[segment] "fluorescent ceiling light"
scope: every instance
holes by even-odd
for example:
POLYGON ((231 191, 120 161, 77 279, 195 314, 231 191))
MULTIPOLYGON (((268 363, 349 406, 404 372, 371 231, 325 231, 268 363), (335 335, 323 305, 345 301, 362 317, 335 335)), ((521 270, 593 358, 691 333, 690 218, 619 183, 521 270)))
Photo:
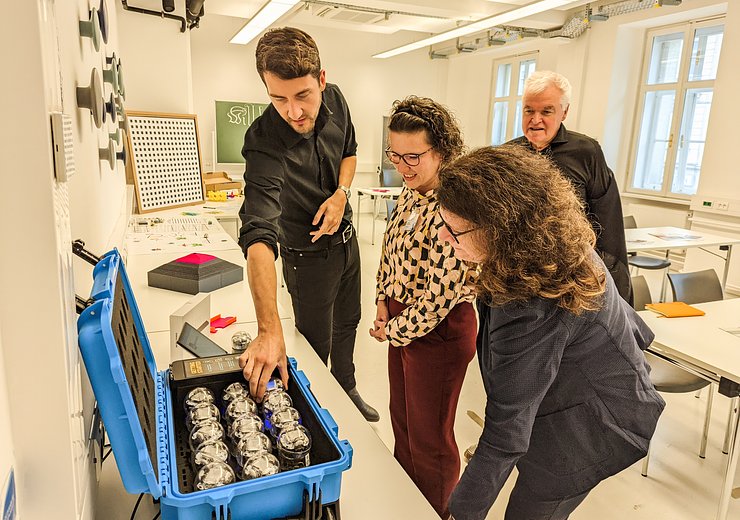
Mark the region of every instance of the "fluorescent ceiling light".
POLYGON ((562 7, 569 4, 580 2, 580 0, 541 0, 515 9, 473 22, 467 25, 438 34, 434 36, 374 55, 375 58, 387 58, 452 39, 487 30, 494 27, 507 24, 513 21, 531 16, 548 10, 562 7))
POLYGON ((301 0, 271 0, 259 10, 230 41, 230 43, 241 44, 247 44, 275 22, 298 3, 301 0))

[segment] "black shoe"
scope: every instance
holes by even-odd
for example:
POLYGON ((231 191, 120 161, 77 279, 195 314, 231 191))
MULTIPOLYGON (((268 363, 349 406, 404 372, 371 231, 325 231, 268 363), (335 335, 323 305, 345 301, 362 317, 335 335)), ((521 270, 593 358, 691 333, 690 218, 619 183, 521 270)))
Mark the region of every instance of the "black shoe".
POLYGON ((364 401, 360 395, 356 388, 354 388, 346 392, 352 401, 368 422, 378 422, 380 418, 379 413, 371 406, 364 401))

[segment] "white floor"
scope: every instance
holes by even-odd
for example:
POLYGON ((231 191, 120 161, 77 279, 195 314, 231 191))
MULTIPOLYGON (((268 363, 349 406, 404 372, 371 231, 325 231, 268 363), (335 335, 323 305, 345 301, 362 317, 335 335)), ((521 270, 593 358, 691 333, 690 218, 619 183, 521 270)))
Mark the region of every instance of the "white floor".
MULTIPOLYGON (((572 520, 695 520, 714 519, 717 509, 719 490, 727 459, 721 451, 730 400, 715 393, 706 460, 698 457, 707 393, 706 388, 698 399, 692 394, 665 394, 666 406, 653 441, 649 475, 646 479, 640 475, 640 462, 599 485, 572 516, 572 520)), ((374 300, 375 275, 379 259, 384 223, 381 216, 376 222, 375 245, 371 245, 371 216, 363 213, 359 234, 362 261, 363 317, 358 332, 355 353, 356 372, 359 390, 365 399, 379 410, 382 420, 372 426, 386 445, 392 450, 393 440, 388 411, 387 347, 371 338, 368 333, 375 315, 374 300)), ((478 439, 481 430, 466 414, 466 410, 473 410, 482 416, 484 407, 484 394, 476 360, 472 361, 464 384, 457 415, 456 434, 461 453, 478 439)), ((137 495, 112 495, 105 490, 118 484, 119 478, 111 458, 104 466, 97 503, 97 519, 112 520, 129 518, 137 495)), ((488 520, 502 519, 508 495, 515 478, 513 474, 503 492, 491 510, 488 520)), ((152 519, 159 509, 145 496, 135 518, 152 519)), ((646 273, 652 293, 658 295, 661 279, 653 273, 646 273)), ((740 519, 740 500, 731 500, 729 519, 740 519)), ((280 301, 289 308, 288 296, 283 294, 280 301)))

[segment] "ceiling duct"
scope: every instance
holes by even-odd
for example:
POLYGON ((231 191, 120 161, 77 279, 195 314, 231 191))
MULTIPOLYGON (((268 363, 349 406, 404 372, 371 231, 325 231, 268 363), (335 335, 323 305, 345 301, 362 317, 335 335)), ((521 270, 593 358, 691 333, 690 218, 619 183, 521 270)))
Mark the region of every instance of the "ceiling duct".
POLYGON ((586 17, 585 17, 588 22, 601 21, 607 21, 609 18, 609 14, 605 12, 600 9, 594 13, 590 5, 586 8, 586 17))
POLYGON ((439 20, 452 20, 447 17, 414 12, 377 8, 360 5, 345 4, 326 0, 304 0, 304 4, 314 17, 340 22, 344 22, 356 24, 374 24, 385 20, 389 20, 391 16, 396 15, 439 20))
POLYGON ((313 5, 310 10, 312 15, 319 18, 341 22, 360 24, 372 24, 382 20, 386 19, 386 15, 384 11, 378 12, 371 12, 356 10, 349 7, 313 5))
POLYGON ((456 48, 458 53, 469 53, 473 52, 478 49, 477 42, 460 43, 459 37, 457 41, 456 48))
POLYGON ((448 46, 430 49, 429 55, 431 59, 445 58, 460 52, 473 52, 482 48, 504 45, 511 42, 518 41, 525 37, 560 38, 571 40, 579 37, 591 26, 592 22, 602 22, 616 16, 622 15, 657 7, 677 6, 682 4, 682 0, 624 0, 601 6, 594 11, 590 4, 570 17, 561 27, 549 30, 541 30, 532 28, 507 26, 494 29, 477 35, 473 35, 471 40, 467 42, 459 41, 452 47, 448 46))

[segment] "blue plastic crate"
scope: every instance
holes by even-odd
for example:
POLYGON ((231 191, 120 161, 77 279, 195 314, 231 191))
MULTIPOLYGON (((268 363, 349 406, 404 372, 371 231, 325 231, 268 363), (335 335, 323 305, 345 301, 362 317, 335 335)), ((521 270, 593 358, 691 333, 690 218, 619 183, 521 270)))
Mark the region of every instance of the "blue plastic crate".
MULTIPOLYGON (((298 370, 295 359, 289 358, 290 391, 314 438, 311 466, 205 491, 193 491, 189 484, 188 470, 183 463, 182 421, 176 421, 181 407, 175 401, 185 388, 171 386, 170 370, 158 371, 125 269, 118 252, 114 250, 104 256, 93 270, 94 282, 90 297, 94 302, 78 318, 79 345, 125 489, 130 493, 145 492, 160 500, 162 520, 200 520, 204 519, 267 520, 300 514, 305 507, 305 500, 328 504, 339 500, 342 472, 351 467, 352 449, 347 440, 338 440, 338 427, 327 410, 320 408, 310 389, 310 383, 303 372, 298 370)), ((233 381, 242 376, 234 372, 233 381)), ((229 383, 223 379, 213 385, 229 383)))

